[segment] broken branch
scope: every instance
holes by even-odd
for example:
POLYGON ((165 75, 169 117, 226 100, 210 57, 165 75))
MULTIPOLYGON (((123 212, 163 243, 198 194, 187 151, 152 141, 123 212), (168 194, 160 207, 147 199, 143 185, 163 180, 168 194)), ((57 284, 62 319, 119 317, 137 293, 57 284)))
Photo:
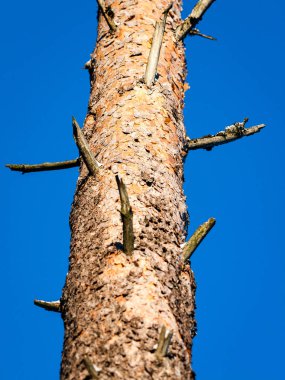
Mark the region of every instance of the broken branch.
POLYGON ((182 24, 177 27, 176 32, 176 37, 177 41, 179 41, 185 38, 188 33, 190 33, 201 20, 204 14, 207 10, 213 3, 216 0, 199 0, 193 9, 190 15, 184 20, 182 24))
POLYGON ((214 226, 216 222, 215 218, 211 218, 208 220, 200 226, 198 228, 191 237, 184 247, 183 252, 183 262, 185 262, 189 259, 200 244, 214 226))
POLYGON ((92 60, 91 59, 89 60, 85 63, 83 68, 87 70, 90 70, 92 66, 92 60))
POLYGON ((133 221, 133 214, 132 209, 130 205, 129 198, 127 192, 126 187, 122 179, 121 180, 117 174, 116 176, 116 180, 118 187, 120 196, 121 206, 121 210, 120 210, 122 218, 123 226, 123 242, 124 252, 128 255, 132 255, 134 248, 134 244, 133 221))
POLYGON ((73 133, 74 138, 77 146, 82 156, 84 162, 88 169, 90 173, 91 174, 95 176, 98 170, 101 165, 95 158, 83 134, 79 125, 74 117, 72 117, 73 133))
POLYGON ((163 37, 165 29, 166 21, 169 10, 171 9, 173 4, 171 3, 165 10, 163 13, 163 21, 156 22, 153 36, 152 43, 148 59, 147 67, 146 68, 144 80, 147 86, 147 87, 151 87, 154 81, 157 69, 163 37))
POLYGON ((204 38, 211 40, 216 40, 216 38, 212 37, 212 36, 201 33, 198 29, 194 28, 189 32, 191 36, 192 35, 197 35, 204 38))
POLYGON ((219 132, 215 135, 209 135, 199 138, 191 139, 187 138, 186 148, 185 146, 186 153, 191 150, 203 149, 210 150, 214 147, 220 145, 228 143, 239 139, 243 137, 249 136, 259 132, 265 127, 265 123, 247 128, 243 127, 248 120, 247 118, 241 123, 236 123, 225 128, 225 130, 219 132))
POLYGON ((98 377, 97 372, 94 367, 93 363, 91 361, 88 357, 84 357, 83 360, 85 366, 88 372, 92 379, 97 379, 98 377))
POLYGON ((77 159, 73 160, 59 162, 55 162, 51 163, 49 162, 38 164, 28 165, 30 164, 10 164, 4 165, 13 171, 19 171, 23 173, 46 171, 54 170, 65 169, 71 168, 79 166, 80 160, 78 157, 77 159))
POLYGON ((173 331, 171 330, 167 330, 164 324, 161 329, 161 330, 156 351, 156 356, 161 359, 162 358, 166 356, 167 356, 169 347, 170 345, 173 334, 173 331))
POLYGON ((48 311, 61 312, 61 308, 60 301, 51 301, 51 302, 40 300, 34 300, 34 305, 38 306, 39 307, 43 308, 48 311))
POLYGON ((114 15, 110 7, 106 7, 105 5, 105 1, 103 0, 97 0, 98 6, 102 12, 103 15, 109 27, 112 32, 115 32, 117 27, 113 19, 114 15))

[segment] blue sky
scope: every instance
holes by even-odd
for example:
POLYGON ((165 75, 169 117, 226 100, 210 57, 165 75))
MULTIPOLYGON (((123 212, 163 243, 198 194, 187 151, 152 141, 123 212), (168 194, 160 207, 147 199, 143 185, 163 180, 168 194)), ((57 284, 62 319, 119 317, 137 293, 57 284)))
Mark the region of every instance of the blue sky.
MULTIPOLYGON (((186 96, 185 122, 189 136, 194 137, 217 132, 226 126, 247 116, 251 125, 265 123, 268 127, 258 135, 208 151, 195 151, 189 154, 185 167, 185 189, 191 220, 190 233, 212 215, 218 223, 194 255, 192 262, 197 282, 197 308, 198 334, 195 339, 193 365, 199 380, 278 380, 284 378, 285 302, 285 268, 283 216, 285 212, 284 195, 284 66, 284 29, 282 21, 285 5, 281 0, 276 0, 272 11, 266 0, 238 1, 216 1, 199 26, 202 32, 217 36, 218 41, 213 42, 196 37, 187 39, 188 81, 191 87, 186 96)), ((4 168, 4 163, 32 163, 70 159, 78 156, 72 135, 71 114, 83 123, 89 94, 88 73, 81 69, 92 51, 96 36, 96 2, 89 0, 79 3, 73 0, 43 2, 15 0, 2 6, 1 37, 1 119, 2 123, 1 188, 2 275, 0 280, 2 308, 0 319, 2 329, 1 376, 13 380, 58 379, 63 330, 60 315, 46 312, 33 306, 33 298, 54 300, 60 297, 68 265, 69 239, 68 217, 77 176, 77 169, 47 173, 21 175, 4 168)), ((195 2, 185 0, 184 15, 188 15, 195 2)))

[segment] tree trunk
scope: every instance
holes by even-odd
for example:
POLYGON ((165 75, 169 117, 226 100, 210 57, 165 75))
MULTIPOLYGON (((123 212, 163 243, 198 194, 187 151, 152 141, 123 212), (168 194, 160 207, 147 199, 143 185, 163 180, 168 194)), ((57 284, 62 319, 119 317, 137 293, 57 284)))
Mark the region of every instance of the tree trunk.
POLYGON ((192 340, 196 333, 195 310, 195 281, 188 261, 195 250, 215 224, 215 219, 211 218, 198 228, 185 245, 188 217, 183 190, 183 159, 189 150, 203 149, 210 150, 217 146, 257 133, 265 127, 264 123, 245 129, 248 118, 230 125, 216 134, 193 139, 186 137, 183 123, 184 85, 186 71, 183 38, 190 33, 212 39, 195 28, 207 10, 216 0, 199 0, 188 17, 182 23, 180 14, 181 0, 169 4, 166 0, 114 0, 111 5, 103 0, 97 0, 99 5, 98 36, 96 48, 85 67, 90 72, 91 90, 87 116, 82 130, 73 117, 73 134, 81 156, 77 159, 52 163, 32 164, 6 164, 10 169, 24 173, 68 168, 80 165, 80 172, 70 218, 71 236, 70 265, 61 299, 57 301, 34 300, 34 304, 47 310, 61 313, 65 329, 61 371, 61 380, 106 379, 194 379, 195 375, 191 368, 192 340))
POLYGON ((92 176, 82 161, 70 219, 72 237, 69 269, 61 301, 61 308, 65 329, 64 344, 61 371, 61 379, 79 380, 91 378, 108 379, 190 379, 195 377, 190 365, 192 339, 195 334, 194 308, 195 282, 189 266, 182 266, 182 245, 185 241, 188 218, 182 186, 183 182, 183 159, 185 143, 185 131, 183 121, 185 66, 183 41, 175 42, 175 29, 181 22, 180 14, 181 0, 176 0, 166 18, 166 24, 154 85, 147 87, 143 80, 153 37, 155 23, 164 19, 163 11, 169 6, 169 0, 117 0, 105 3, 112 6, 112 12, 107 9, 110 18, 114 12, 116 30, 112 32, 101 10, 99 15, 97 44, 88 67, 90 73, 91 91, 88 112, 84 124, 83 133, 97 161, 103 165, 92 176), (120 196, 116 175, 125 183, 133 216, 134 249, 128 252, 124 249, 123 224, 120 196))

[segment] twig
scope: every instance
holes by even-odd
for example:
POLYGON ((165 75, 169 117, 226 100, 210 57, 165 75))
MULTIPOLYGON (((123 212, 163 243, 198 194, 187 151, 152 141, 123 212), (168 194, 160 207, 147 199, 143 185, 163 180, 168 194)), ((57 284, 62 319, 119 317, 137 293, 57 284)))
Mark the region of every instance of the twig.
POLYGON ((98 163, 90 149, 90 148, 75 118, 73 117, 72 116, 73 134, 74 138, 77 146, 82 156, 84 162, 88 169, 90 173, 91 174, 95 176, 101 164, 98 163))
POLYGON ((120 196, 121 206, 121 210, 120 210, 122 218, 123 226, 123 242, 124 252, 128 255, 132 255, 134 248, 134 244, 133 221, 133 214, 132 209, 130 205, 129 198, 127 192, 126 187, 122 179, 121 180, 117 174, 116 176, 116 180, 118 187, 120 196))
POLYGON ((213 3, 216 0, 199 0, 193 9, 190 15, 184 20, 182 24, 177 27, 176 32, 176 39, 179 41, 185 38, 188 33, 195 28, 196 25, 201 21, 202 17, 207 10, 213 3))
POLYGON ((217 40, 217 39, 209 35, 204 34, 199 31, 198 29, 194 28, 193 29, 189 31, 190 35, 195 35, 211 40, 217 40))
POLYGON ((148 59, 147 67, 146 68, 144 80, 147 86, 147 87, 151 87, 154 81, 157 69, 163 37, 165 29, 167 16, 169 11, 172 7, 172 2, 165 10, 163 13, 163 21, 156 22, 153 36, 152 43, 148 59))
POLYGON ((185 262, 189 259, 200 244, 214 226, 216 222, 215 218, 210 218, 209 220, 204 223, 200 226, 198 228, 191 237, 184 247, 183 252, 183 262, 185 262))
POLYGON ((164 324, 161 329, 161 330, 156 351, 156 355, 158 358, 162 358, 166 356, 167 356, 169 347, 170 345, 173 334, 173 331, 171 330, 167 330, 164 324))
POLYGON ((105 19, 109 27, 112 32, 115 32, 117 27, 113 19, 113 13, 109 7, 106 8, 104 0, 97 0, 98 6, 102 12, 105 19))
POLYGON ((241 123, 236 123, 225 128, 225 130, 219 132, 215 135, 209 135, 199 138, 191 139, 187 137, 187 142, 185 148, 186 153, 191 150, 203 149, 210 150, 214 147, 220 145, 228 143, 239 139, 243 137, 249 136, 259 132, 265 127, 265 123, 247 128, 243 127, 248 119, 246 119, 241 123))
POLYGON ((49 162, 38 164, 28 165, 30 164, 10 164, 4 165, 13 171, 19 171, 23 173, 36 172, 43 171, 47 171, 72 168, 79 166, 80 160, 78 157, 77 159, 73 160, 66 161, 60 162, 55 162, 51 163, 49 162))
POLYGON ((98 375, 96 370, 95 369, 93 364, 89 358, 88 357, 84 357, 83 360, 85 366, 88 372, 92 379, 98 379, 98 375))
POLYGON ((48 311, 61 312, 61 308, 60 301, 51 301, 51 302, 40 300, 34 300, 34 305, 38 306, 39 307, 43 308, 48 311))

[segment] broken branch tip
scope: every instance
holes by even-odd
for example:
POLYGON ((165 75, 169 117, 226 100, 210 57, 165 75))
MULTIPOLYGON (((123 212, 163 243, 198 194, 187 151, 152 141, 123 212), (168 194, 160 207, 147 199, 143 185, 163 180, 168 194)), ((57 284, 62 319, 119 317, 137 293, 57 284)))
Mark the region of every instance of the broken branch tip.
POLYGON ((205 222, 196 229, 196 230, 185 245, 183 249, 183 262, 186 263, 191 257, 200 244, 211 230, 214 226, 216 223, 216 219, 212 217, 205 222))
POLYGON ((34 301, 34 305, 42 308, 48 311, 61 312, 61 305, 60 301, 46 301, 35 299, 34 301))

